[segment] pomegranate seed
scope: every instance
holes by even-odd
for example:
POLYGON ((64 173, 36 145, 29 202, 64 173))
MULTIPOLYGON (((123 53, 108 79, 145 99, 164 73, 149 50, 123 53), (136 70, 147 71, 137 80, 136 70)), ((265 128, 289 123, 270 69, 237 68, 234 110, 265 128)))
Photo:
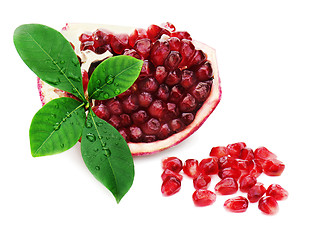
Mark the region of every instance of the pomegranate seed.
POLYGON ((207 175, 201 174, 200 174, 195 178, 193 180, 193 184, 195 189, 207 189, 211 181, 211 177, 207 175))
POLYGON ((121 54, 123 53, 125 49, 129 47, 128 38, 128 34, 120 33, 122 34, 116 34, 112 36, 110 43, 111 46, 113 51, 117 54, 121 54))
POLYGON ((158 98, 163 101, 165 101, 169 98, 170 94, 169 87, 165 84, 161 84, 159 87, 156 95, 157 97, 158 98))
POLYGON ((126 113, 130 113, 138 109, 139 105, 138 104, 138 97, 135 95, 129 95, 128 97, 123 100, 122 105, 123 109, 126 113))
POLYGON ((276 159, 277 157, 274 153, 270 152, 267 148, 263 147, 258 147, 260 148, 257 148, 254 152, 255 159, 264 160, 269 160, 276 159))
POLYGON ((211 78, 212 78, 213 74, 213 72, 212 67, 210 62, 206 62, 201 65, 200 66, 195 72, 196 76, 197 77, 199 81, 205 81, 211 78))
POLYGON ((147 30, 147 34, 148 36, 151 40, 153 42, 159 39, 160 37, 161 39, 162 34, 164 34, 171 35, 169 31, 157 25, 150 25, 147 30))
POLYGON ((92 41, 93 41, 93 37, 91 33, 82 33, 79 37, 79 41, 83 43, 83 42, 92 41))
POLYGON ((178 179, 180 181, 182 181, 183 177, 182 175, 171 170, 167 168, 167 169, 164 170, 161 176, 162 180, 164 181, 169 177, 174 177, 178 179))
POLYGON ((236 181, 232 178, 225 178, 218 182, 215 187, 215 191, 222 195, 228 195, 236 193, 238 190, 238 185, 236 181))
POLYGON ((147 113, 143 110, 139 110, 139 111, 132 114, 132 120, 134 124, 138 125, 146 122, 148 118, 148 117, 147 113))
POLYGON ((244 192, 248 192, 250 188, 251 188, 257 183, 257 179, 254 177, 250 175, 244 175, 246 176, 242 176, 239 181, 240 189, 240 191, 244 192))
POLYGON ((175 31, 177 32, 173 32, 171 35, 171 37, 176 37, 180 39, 181 40, 183 39, 192 40, 192 39, 189 33, 185 31, 175 31))
POLYGON ((205 53, 201 50, 195 50, 194 56, 193 57, 189 62, 188 66, 187 66, 188 68, 192 67, 196 67, 204 63, 207 59, 207 57, 205 53))
POLYGON ((227 153, 232 157, 239 158, 240 154, 242 149, 246 147, 246 144, 243 142, 237 142, 239 143, 235 143, 227 145, 227 153))
POLYGON ((248 190, 248 194, 247 196, 248 200, 252 203, 256 202, 265 194, 266 190, 263 184, 261 183, 256 183, 255 185, 248 190))
POLYGON ((288 195, 288 191, 283 188, 278 184, 272 184, 267 188, 266 193, 266 195, 269 196, 273 197, 277 200, 283 200, 287 199, 288 195))
POLYGON ((171 37, 168 41, 170 46, 171 51, 178 51, 180 50, 181 42, 179 38, 175 37, 171 37))
POLYGON ((143 92, 149 92, 151 93, 156 92, 159 86, 159 84, 155 78, 151 77, 147 77, 139 81, 138 86, 139 90, 143 92))
POLYGON ((180 101, 183 96, 184 90, 182 86, 180 85, 176 85, 172 87, 169 100, 170 102, 177 103, 180 101))
POLYGON ((163 65, 165 60, 169 54, 170 52, 170 46, 168 42, 169 41, 161 41, 157 40, 154 44, 151 49, 150 56, 152 63, 156 66, 163 65))
POLYGON ((182 61, 181 61, 179 66, 186 66, 190 64, 190 61, 193 57, 195 53, 195 47, 192 42, 192 41, 184 39, 182 41, 181 39, 180 53, 182 57, 182 61))
POLYGON ((245 212, 247 209, 249 204, 248 200, 245 197, 239 196, 238 197, 232 198, 225 201, 224 206, 226 209, 232 212, 238 213, 245 212))
POLYGON ((167 123, 163 124, 162 124, 158 133, 157 132, 157 137, 160 139, 165 139, 172 134, 172 132, 167 123))
POLYGON ((132 48, 133 47, 136 41, 140 39, 143 39, 149 37, 147 36, 147 32, 146 30, 141 28, 138 28, 134 30, 133 33, 130 34, 129 39, 129 44, 132 48))
POLYGON ((229 167, 237 169, 238 167, 239 169, 239 165, 237 159, 233 157, 225 156, 218 159, 218 165, 220 170, 225 168, 229 168, 229 167))
POLYGON ((191 94, 187 93, 186 95, 179 104, 179 108, 181 112, 192 112, 197 106, 196 100, 195 99, 191 94))
POLYGON ((137 59, 141 59, 141 57, 137 51, 133 49, 125 49, 123 53, 123 55, 125 55, 133 57, 137 59))
POLYGON ((160 124, 159 120, 155 119, 156 118, 152 118, 150 119, 145 123, 141 125, 141 128, 144 134, 151 135, 157 134, 159 132, 161 124, 160 124))
POLYGON ((94 47, 97 49, 102 46, 110 43, 112 37, 112 33, 109 31, 105 29, 97 29, 92 35, 94 43, 94 47))
POLYGON ((249 174, 252 176, 256 177, 256 178, 260 176, 263 171, 262 166, 259 161, 254 160, 254 166, 252 170, 251 170, 249 174))
POLYGON ((178 69, 175 70, 170 72, 169 72, 167 77, 165 81, 166 84, 170 86, 176 85, 177 84, 181 82, 181 71, 178 69))
POLYGON ((194 75, 194 72, 186 69, 182 71, 181 80, 181 86, 182 86, 186 89, 190 88, 193 84, 194 85, 197 81, 194 75))
POLYGON ((119 129, 119 132, 126 141, 126 142, 130 142, 130 131, 128 129, 122 128, 123 129, 119 129))
POLYGON ((155 77, 156 79, 160 84, 164 82, 168 74, 168 73, 165 68, 164 66, 158 66, 155 71, 155 77))
POLYGON ((208 97, 210 93, 211 87, 212 82, 200 82, 197 84, 190 88, 189 92, 195 97, 197 101, 201 102, 205 101, 208 97))
POLYGON ((240 178, 241 174, 241 171, 239 169, 230 167, 228 168, 224 168, 220 170, 219 169, 218 175, 221 179, 230 178, 232 178, 236 180, 236 181, 240 178))
POLYGON ((82 80, 84 92, 88 91, 87 90, 88 83, 89 81, 88 72, 86 70, 82 69, 81 71, 82 75, 82 80))
POLYGON ((179 52, 175 51, 171 51, 167 57, 164 62, 164 65, 168 71, 171 71, 177 68, 179 65, 182 59, 181 54, 179 52))
POLYGON ((141 141, 143 134, 142 130, 138 127, 136 126, 132 126, 129 128, 130 134, 130 138, 132 141, 133 142, 137 142, 141 141))
POLYGON ((148 112, 150 115, 151 116, 158 119, 163 117, 166 112, 166 104, 161 100, 156 100, 152 102, 148 109, 148 112))
POLYGON ((121 114, 120 117, 121 122, 121 126, 126 127, 130 125, 132 123, 131 120, 130 116, 127 114, 121 114))
POLYGON ((247 160, 237 159, 239 167, 239 169, 243 174, 247 174, 254 168, 254 164, 253 160, 247 160))
POLYGON ((182 170, 183 166, 183 164, 181 160, 179 158, 175 157, 169 157, 162 160, 162 168, 165 169, 169 169, 174 172, 178 173, 182 170))
POLYGON ((173 176, 166 178, 165 182, 164 180, 161 187, 161 191, 164 196, 170 196, 175 194, 180 191, 181 187, 181 181, 175 177, 171 177, 173 176))
POLYGON ((271 159, 273 160, 268 160, 262 161, 262 165, 263 171, 266 175, 271 176, 280 176, 284 170, 285 169, 285 165, 280 161, 276 159, 271 159))
POLYGON ((170 118, 168 119, 173 119, 177 117, 178 117, 179 113, 180 113, 178 108, 177 108, 176 104, 172 103, 168 102, 170 103, 167 103, 167 112, 166 117, 170 118))
POLYGON ((184 124, 188 125, 191 124, 191 121, 192 123, 195 117, 193 113, 182 113, 181 116, 181 118, 184 124))
POLYGON ((213 175, 218 173, 218 158, 214 157, 209 157, 211 158, 206 158, 200 161, 199 166, 199 172, 200 172, 206 175, 213 175))
POLYGON ((141 77, 152 76, 154 72, 154 67, 152 63, 148 60, 144 60, 142 68, 139 76, 141 77))
POLYGON ((241 150, 239 158, 245 160, 253 160, 254 158, 254 153, 252 149, 250 148, 244 147, 246 148, 244 148, 241 150))
POLYGON ((101 104, 98 106, 94 106, 92 109, 93 111, 98 117, 107 121, 110 117, 110 113, 105 105, 101 104))
POLYGON ((222 146, 216 146, 218 147, 214 147, 211 149, 210 156, 213 156, 219 158, 224 157, 228 155, 227 152, 226 147, 222 146))
POLYGON ((212 205, 216 200, 216 194, 209 190, 201 189, 199 189, 195 191, 192 196, 195 206, 202 207, 212 205))
POLYGON ((94 42, 92 41, 85 41, 87 42, 82 42, 80 45, 80 49, 81 51, 88 50, 95 51, 94 44, 94 42))
POLYGON ((143 39, 137 40, 134 46, 134 48, 144 59, 148 58, 150 53, 151 47, 152 44, 150 39, 145 38, 143 39))
POLYGON ((173 119, 169 124, 169 125, 173 132, 178 132, 182 131, 185 127, 185 124, 179 119, 173 119))
POLYGON ((278 204, 275 198, 274 198, 270 196, 265 196, 259 200, 258 207, 262 212, 268 215, 273 215, 277 213, 278 211, 278 204))
POLYGON ((108 123, 110 123, 114 128, 118 129, 120 127, 121 121, 120 117, 116 115, 113 115, 109 118, 108 123))
POLYGON ((140 106, 142 107, 146 107, 146 108, 150 105, 153 100, 152 95, 150 93, 146 92, 141 92, 138 96, 138 101, 140 106))
POLYGON ((198 168, 198 164, 199 166, 198 160, 194 159, 188 159, 184 162, 183 169, 184 173, 188 176, 192 178, 196 178, 197 177, 199 173, 198 168))
POLYGON ((175 26, 171 23, 170 22, 166 22, 166 23, 161 24, 161 28, 162 27, 168 30, 169 31, 174 32, 176 30, 175 26))
POLYGON ((121 103, 117 100, 113 99, 111 99, 106 102, 106 105, 110 111, 111 114, 118 115, 122 114, 123 110, 122 109, 121 103))

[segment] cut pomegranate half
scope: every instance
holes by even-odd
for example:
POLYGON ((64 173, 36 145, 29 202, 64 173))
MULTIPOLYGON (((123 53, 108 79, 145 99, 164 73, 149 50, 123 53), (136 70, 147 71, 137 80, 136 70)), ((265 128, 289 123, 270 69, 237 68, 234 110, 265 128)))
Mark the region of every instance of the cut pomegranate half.
MULTIPOLYGON (((176 145, 194 133, 204 122, 217 106, 221 97, 221 89, 215 49, 197 41, 191 40, 190 34, 186 32, 176 31, 174 26, 168 23, 162 26, 152 25, 146 29, 104 25, 100 24, 67 24, 61 32, 72 45, 79 59, 86 83, 96 66, 106 58, 116 55, 124 54, 143 60, 144 64, 140 75, 132 87, 122 94, 111 100, 93 101, 92 105, 98 111, 97 115, 116 127, 129 144, 132 155, 142 155, 154 153, 176 145)), ((38 87, 43 105, 55 98, 72 95, 54 88, 38 78, 38 87)))

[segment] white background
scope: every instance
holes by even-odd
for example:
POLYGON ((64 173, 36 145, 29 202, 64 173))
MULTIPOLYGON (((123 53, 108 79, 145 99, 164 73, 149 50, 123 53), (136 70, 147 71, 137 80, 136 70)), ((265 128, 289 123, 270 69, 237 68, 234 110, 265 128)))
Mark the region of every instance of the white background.
MULTIPOLYGON (((318 1, 272 1, 227 1, 99 1, 30 1, 9 2, 2 6, 1 21, 1 124, 0 193, 0 240, 27 239, 186 239, 285 239, 292 238, 319 239, 319 180, 320 162, 319 151, 320 119, 319 115, 320 47, 320 18, 318 1), (110 193, 87 170, 81 157, 79 145, 62 154, 40 158, 32 158, 29 147, 28 130, 32 117, 41 106, 36 86, 35 76, 23 63, 14 49, 12 38, 14 29, 23 23, 41 23, 59 30, 67 22, 89 22, 146 27, 151 24, 160 24, 166 21, 174 23, 178 30, 188 30, 194 38, 216 48, 223 93, 221 102, 215 111, 200 129, 183 143, 161 153, 134 159, 136 173, 133 187, 118 205, 110 193), (168 156, 176 156, 182 159, 195 158, 200 160, 209 154, 211 147, 243 141, 252 148, 264 145, 278 155, 279 159, 287 165, 282 177, 262 177, 258 179, 267 185, 278 182, 290 192, 287 201, 279 202, 280 210, 276 216, 266 216, 259 211, 256 204, 251 204, 247 212, 240 214, 227 212, 222 205, 229 196, 217 196, 217 200, 211 207, 199 208, 194 206, 192 200, 193 187, 190 179, 184 178, 181 191, 172 197, 163 197, 160 191, 161 159, 168 156)), ((218 178, 214 178, 209 189, 213 189, 218 178)))

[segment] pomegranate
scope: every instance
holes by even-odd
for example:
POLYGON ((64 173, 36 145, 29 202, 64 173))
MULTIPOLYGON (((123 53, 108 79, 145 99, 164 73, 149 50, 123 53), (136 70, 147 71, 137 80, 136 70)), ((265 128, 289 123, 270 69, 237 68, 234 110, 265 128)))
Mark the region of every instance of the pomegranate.
MULTIPOLYGON (((98 24, 68 24, 63 28, 62 33, 71 43, 80 61, 83 74, 84 89, 95 67, 106 58, 116 55, 128 55, 143 60, 144 62, 140 75, 131 88, 113 99, 92 101, 92 107, 96 114, 118 129, 129 145, 132 155, 140 155, 149 154, 166 149, 179 143, 188 137, 198 129, 213 111, 219 102, 221 97, 220 81, 215 53, 214 49, 193 39, 188 32, 176 31, 175 26, 170 23, 166 23, 160 26, 152 25, 146 29, 104 25, 98 24)), ((44 104, 55 98, 70 95, 51 86, 38 79, 38 87, 42 103, 44 104)))
POLYGON ((240 196, 232 198, 231 198, 225 201, 224 206, 229 211, 238 213, 245 212, 247 209, 249 204, 248 200, 244 197, 240 196))

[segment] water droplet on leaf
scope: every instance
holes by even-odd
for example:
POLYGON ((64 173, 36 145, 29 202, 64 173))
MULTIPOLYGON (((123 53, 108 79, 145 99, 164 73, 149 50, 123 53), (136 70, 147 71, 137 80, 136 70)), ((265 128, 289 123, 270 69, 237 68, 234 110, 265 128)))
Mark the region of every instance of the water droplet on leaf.
POLYGON ((109 85, 113 83, 114 81, 114 77, 111 75, 109 75, 106 79, 106 83, 109 85))
POLYGON ((86 124, 85 126, 88 128, 91 128, 92 127, 92 123, 87 121, 86 121, 85 125, 86 124))
POLYGON ((100 166, 95 166, 95 169, 99 171, 100 170, 100 166))
POLYGON ((97 141, 96 140, 96 136, 92 133, 88 133, 86 136, 87 139, 91 142, 97 141))

